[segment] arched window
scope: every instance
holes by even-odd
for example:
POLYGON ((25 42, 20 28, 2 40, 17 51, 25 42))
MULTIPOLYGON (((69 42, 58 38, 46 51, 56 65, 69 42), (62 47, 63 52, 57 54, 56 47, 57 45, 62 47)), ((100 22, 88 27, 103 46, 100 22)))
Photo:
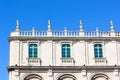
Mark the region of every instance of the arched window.
POLYGON ((63 58, 67 58, 71 57, 70 46, 70 44, 63 44, 62 47, 62 56, 63 58))
POLYGON ((100 44, 95 44, 94 47, 94 56, 95 58, 99 58, 103 57, 103 52, 102 45, 100 44))
POLYGON ((30 44, 29 47, 29 58, 34 58, 38 57, 38 48, 37 44, 30 44))
POLYGON ((35 74, 31 74, 27 76, 22 80, 42 80, 44 79, 40 76, 35 74))
POLYGON ((109 80, 109 77, 107 75, 103 74, 97 74, 93 76, 91 80, 109 80))
POLYGON ((72 76, 74 75, 69 74, 65 74, 61 76, 56 80, 76 80, 76 77, 72 76))

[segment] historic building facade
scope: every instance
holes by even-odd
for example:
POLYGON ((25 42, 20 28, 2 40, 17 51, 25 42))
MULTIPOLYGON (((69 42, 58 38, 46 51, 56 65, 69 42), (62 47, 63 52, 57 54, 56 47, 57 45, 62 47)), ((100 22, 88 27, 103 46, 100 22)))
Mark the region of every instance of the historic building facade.
POLYGON ((96 31, 84 31, 82 22, 80 20, 80 30, 76 31, 69 31, 66 29, 63 31, 55 31, 51 30, 51 25, 49 20, 48 23, 48 30, 44 31, 38 31, 33 28, 33 30, 29 31, 18 30, 20 26, 19 21, 17 21, 16 26, 16 30, 12 32, 11 33, 9 38, 10 48, 10 60, 8 68, 9 76, 9 80, 120 80, 120 51, 120 32, 115 32, 114 30, 114 26, 111 20, 110 24, 110 28, 111 30, 106 32, 97 30, 96 28, 96 31))

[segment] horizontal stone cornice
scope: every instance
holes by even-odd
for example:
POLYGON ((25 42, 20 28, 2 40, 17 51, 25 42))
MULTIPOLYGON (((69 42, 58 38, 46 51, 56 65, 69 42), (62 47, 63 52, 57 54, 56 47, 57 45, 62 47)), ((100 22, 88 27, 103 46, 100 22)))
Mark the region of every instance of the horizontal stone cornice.
POLYGON ((8 67, 8 71, 20 70, 25 71, 29 71, 27 70, 31 71, 35 71, 33 70, 38 71, 46 71, 50 70, 57 71, 66 71, 64 70, 69 71, 75 71, 88 70, 112 70, 116 69, 120 70, 120 66, 115 66, 117 65, 113 66, 10 66, 8 67))
POLYGON ((56 40, 54 41, 61 40, 74 40, 72 41, 76 40, 80 40, 91 41, 91 40, 96 41, 102 40, 105 41, 109 41, 107 40, 111 41, 115 41, 113 40, 117 41, 118 40, 119 42, 120 38, 120 37, 25 37, 21 36, 23 37, 9 37, 9 41, 20 40, 21 41, 34 40, 42 40, 40 41, 53 40, 53 41, 56 40))

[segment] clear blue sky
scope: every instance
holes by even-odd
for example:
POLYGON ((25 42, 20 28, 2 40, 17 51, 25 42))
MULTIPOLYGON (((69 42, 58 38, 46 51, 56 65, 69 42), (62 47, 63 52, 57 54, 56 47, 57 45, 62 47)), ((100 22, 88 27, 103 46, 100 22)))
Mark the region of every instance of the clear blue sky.
POLYGON ((1 50, 0 55, 1 53, 0 60, 0 80, 8 80, 8 76, 7 67, 9 64, 9 45, 8 38, 10 34, 11 31, 15 30, 15 24, 17 19, 20 20, 20 25, 21 23, 20 29, 23 30, 31 30, 33 26, 38 30, 47 30, 47 20, 50 19, 52 24, 52 30, 64 30, 64 27, 67 27, 68 30, 79 30, 79 21, 80 19, 83 21, 84 25, 83 29, 86 30, 95 30, 97 26, 99 28, 97 29, 104 31, 108 31, 110 30, 109 25, 109 21, 112 20, 115 26, 115 30, 118 31, 120 31, 120 0, 0 0, 0 42, 1 46, 0 47, 1 50))

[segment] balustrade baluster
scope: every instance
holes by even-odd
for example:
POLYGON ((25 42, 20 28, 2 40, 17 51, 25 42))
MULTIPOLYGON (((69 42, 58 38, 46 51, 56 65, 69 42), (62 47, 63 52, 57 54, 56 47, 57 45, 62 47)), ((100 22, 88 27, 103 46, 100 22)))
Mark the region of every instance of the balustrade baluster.
MULTIPOLYGON (((78 31, 65 31, 67 32, 63 31, 53 31, 52 34, 52 36, 65 37, 65 36, 72 37, 72 36, 76 37, 80 36, 80 32, 78 31)), ((96 31, 90 31, 92 32, 88 31, 85 31, 84 33, 84 37, 111 37, 111 32, 105 32, 99 31, 97 34, 96 31)), ((43 36, 47 36, 47 31, 34 31, 34 36, 41 36, 39 37, 43 36)), ((32 36, 33 34, 33 32, 31 31, 20 31, 20 36, 32 36)), ((115 37, 120 37, 120 32, 115 32, 115 37)))

